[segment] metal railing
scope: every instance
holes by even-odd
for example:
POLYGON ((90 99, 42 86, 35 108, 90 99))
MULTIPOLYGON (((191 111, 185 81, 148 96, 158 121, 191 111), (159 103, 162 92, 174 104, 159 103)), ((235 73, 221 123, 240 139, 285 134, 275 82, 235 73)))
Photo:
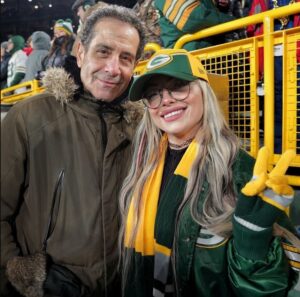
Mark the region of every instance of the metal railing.
POLYGON ((41 85, 40 81, 36 80, 26 82, 1 90, 1 105, 10 105, 14 104, 19 101, 25 99, 30 96, 40 93, 44 91, 44 89, 41 85))
MULTIPOLYGON (((280 154, 274 154, 274 115, 275 111, 274 104, 274 46, 283 44, 283 58, 282 129, 282 151, 293 148, 297 154, 291 165, 292 169, 292 174, 288 176, 290 184, 300 186, 300 64, 297 60, 297 49, 299 52, 300 36, 300 28, 296 28, 274 32, 274 20, 284 16, 300 14, 300 2, 289 5, 271 10, 252 16, 211 27, 192 34, 183 35, 176 43, 174 48, 181 48, 188 42, 235 30, 253 24, 263 23, 264 29, 263 35, 197 50, 190 53, 200 58, 208 72, 229 76, 229 111, 228 120, 230 126, 240 138, 242 147, 255 158, 261 145, 266 145, 269 149, 271 154, 270 161, 270 168, 278 161, 280 154), (264 96, 259 98, 257 94, 257 85, 259 78, 258 72, 259 48, 263 48, 264 56, 264 96), (259 100, 263 100, 264 109, 260 108, 259 100)), ((135 71, 140 73, 147 61, 141 61, 135 71)), ((158 51, 158 45, 149 44, 147 50, 158 51)))

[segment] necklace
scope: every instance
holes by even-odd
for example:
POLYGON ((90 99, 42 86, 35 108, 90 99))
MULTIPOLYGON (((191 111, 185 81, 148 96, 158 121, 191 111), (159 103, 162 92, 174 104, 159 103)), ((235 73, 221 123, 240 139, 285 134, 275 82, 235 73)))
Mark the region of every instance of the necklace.
POLYGON ((181 144, 180 145, 169 142, 169 148, 175 150, 180 150, 185 148, 188 147, 193 140, 195 138, 191 138, 185 141, 181 144))

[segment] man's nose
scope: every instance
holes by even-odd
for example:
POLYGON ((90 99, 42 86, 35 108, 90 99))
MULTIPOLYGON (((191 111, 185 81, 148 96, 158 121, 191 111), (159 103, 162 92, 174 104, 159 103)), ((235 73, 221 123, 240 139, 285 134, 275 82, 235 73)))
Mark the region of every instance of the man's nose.
POLYGON ((110 73, 110 75, 115 76, 119 75, 121 73, 120 68, 119 58, 114 56, 112 57, 110 57, 106 62, 105 71, 110 73))

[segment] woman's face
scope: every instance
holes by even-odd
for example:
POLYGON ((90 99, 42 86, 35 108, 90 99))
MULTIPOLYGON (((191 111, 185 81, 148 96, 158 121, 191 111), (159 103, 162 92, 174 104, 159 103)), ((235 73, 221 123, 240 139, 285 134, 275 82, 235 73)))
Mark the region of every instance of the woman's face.
POLYGON ((57 28, 54 28, 54 37, 57 38, 58 38, 62 36, 67 36, 67 33, 64 31, 57 28))
POLYGON ((152 79, 145 90, 144 97, 148 98, 146 104, 152 101, 151 103, 153 107, 158 106, 161 97, 161 103, 159 107, 155 109, 148 108, 151 118, 156 126, 167 134, 170 142, 179 145, 186 140, 194 137, 201 125, 201 121, 203 114, 203 100, 202 91, 197 80, 192 82, 189 82, 161 75, 152 79), (150 97, 152 100, 148 101, 150 97))

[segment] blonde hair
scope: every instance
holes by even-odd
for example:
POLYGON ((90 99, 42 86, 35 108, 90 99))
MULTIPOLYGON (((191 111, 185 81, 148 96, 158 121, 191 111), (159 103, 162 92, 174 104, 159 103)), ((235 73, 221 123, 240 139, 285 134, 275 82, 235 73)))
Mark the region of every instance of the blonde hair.
MULTIPOLYGON (((207 82, 199 79, 198 82, 202 91, 203 103, 203 111, 202 124, 197 133, 195 139, 200 145, 199 151, 190 173, 181 207, 189 200, 191 215, 196 222, 218 234, 231 233, 231 217, 236 201, 236 197, 233 186, 232 165, 239 148, 238 140, 231 129, 228 126, 221 111, 215 95, 207 82), (208 192, 203 205, 203 209, 199 211, 198 206, 201 189, 205 180, 208 182, 209 187, 208 192)), ((130 251, 122 249, 126 224, 126 219, 130 202, 134 192, 137 198, 134 206, 136 211, 135 227, 130 235, 130 243, 133 245, 139 221, 139 210, 141 194, 146 180, 149 175, 156 167, 161 154, 160 147, 160 140, 162 136, 162 132, 153 123, 148 110, 146 110, 135 137, 133 159, 129 173, 124 182, 121 191, 120 204, 120 208, 122 216, 122 227, 120 237, 119 246, 123 254, 123 275, 125 284, 131 257, 130 251), (153 152, 159 152, 154 155, 153 152)))

